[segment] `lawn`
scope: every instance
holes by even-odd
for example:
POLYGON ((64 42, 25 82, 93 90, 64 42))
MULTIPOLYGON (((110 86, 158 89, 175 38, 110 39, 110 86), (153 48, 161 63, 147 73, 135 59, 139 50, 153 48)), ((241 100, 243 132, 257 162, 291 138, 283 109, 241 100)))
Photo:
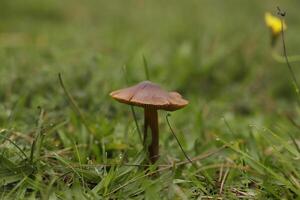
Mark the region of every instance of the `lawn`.
POLYGON ((284 60, 282 42, 279 37, 276 46, 271 46, 270 32, 265 24, 264 18, 266 11, 276 15, 278 5, 287 12, 285 19, 287 27, 284 35, 288 54, 296 77, 300 80, 300 49, 299 2, 289 0, 280 2, 255 0, 249 1, 230 0, 226 1, 206 0, 174 1, 118 0, 66 0, 62 1, 44 0, 0 0, 0 199, 203 199, 300 199, 300 120, 299 99, 290 72, 284 60), (160 159, 153 165, 148 166, 147 155, 139 136, 139 130, 143 130, 143 109, 134 107, 135 118, 130 106, 117 102, 109 96, 110 92, 136 84, 147 79, 158 84, 165 90, 179 92, 190 103, 184 108, 173 112, 159 111, 160 146, 160 159), (184 151, 193 162, 188 161, 172 133, 171 128, 176 135, 184 151), (171 130, 166 120, 168 113, 172 114, 168 118, 171 130))

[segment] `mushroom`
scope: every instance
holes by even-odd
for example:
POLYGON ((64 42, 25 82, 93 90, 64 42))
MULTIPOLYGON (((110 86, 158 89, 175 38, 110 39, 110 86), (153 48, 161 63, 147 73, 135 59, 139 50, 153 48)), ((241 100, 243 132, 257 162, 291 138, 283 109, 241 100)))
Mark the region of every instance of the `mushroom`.
POLYGON ((151 143, 148 147, 149 159, 153 165, 159 158, 159 140, 158 119, 158 115, 157 110, 175 111, 184 107, 188 104, 188 101, 182 98, 180 94, 176 92, 168 92, 163 90, 160 86, 149 81, 143 81, 131 87, 126 88, 111 92, 110 95, 111 97, 119 102, 135 106, 144 107, 144 144, 146 144, 147 135, 148 127, 151 129, 152 137, 151 143))

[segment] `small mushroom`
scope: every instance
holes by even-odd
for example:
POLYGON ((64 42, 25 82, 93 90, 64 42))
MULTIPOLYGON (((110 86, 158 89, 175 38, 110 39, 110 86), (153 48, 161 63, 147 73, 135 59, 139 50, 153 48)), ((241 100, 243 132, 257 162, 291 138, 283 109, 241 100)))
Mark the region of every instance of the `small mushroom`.
POLYGON ((184 107, 188 104, 188 101, 182 98, 180 94, 176 92, 168 92, 163 90, 160 86, 149 81, 144 81, 140 83, 131 87, 126 88, 111 92, 110 96, 120 102, 123 103, 144 108, 144 145, 147 138, 147 134, 148 126, 151 130, 152 134, 152 138, 151 143, 148 147, 149 156, 149 160, 154 163, 158 160, 159 156, 159 140, 158 119, 158 115, 157 110, 175 111, 184 107))

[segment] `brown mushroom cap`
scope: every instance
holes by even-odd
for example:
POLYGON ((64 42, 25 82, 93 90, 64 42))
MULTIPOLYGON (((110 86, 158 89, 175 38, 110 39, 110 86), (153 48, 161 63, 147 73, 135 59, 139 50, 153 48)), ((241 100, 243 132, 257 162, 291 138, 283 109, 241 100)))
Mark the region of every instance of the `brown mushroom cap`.
POLYGON ((180 94, 176 92, 169 92, 165 91, 159 86, 149 81, 144 81, 132 87, 117 90, 110 93, 110 96, 120 102, 131 105, 143 107, 150 107, 170 111, 174 111, 180 109, 184 107, 188 104, 188 101, 182 98, 180 94))

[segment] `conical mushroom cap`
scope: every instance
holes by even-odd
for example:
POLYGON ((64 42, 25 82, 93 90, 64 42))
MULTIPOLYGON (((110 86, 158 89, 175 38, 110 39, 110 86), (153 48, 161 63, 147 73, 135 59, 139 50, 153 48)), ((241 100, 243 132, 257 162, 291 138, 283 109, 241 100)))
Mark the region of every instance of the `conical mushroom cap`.
POLYGON ((143 107, 151 107, 155 109, 160 109, 164 110, 171 111, 177 110, 184 107, 188 104, 188 101, 182 98, 180 94, 176 92, 168 92, 163 90, 160 86, 149 81, 144 81, 140 83, 131 87, 126 88, 111 92, 110 96, 120 102, 131 105, 143 107))

